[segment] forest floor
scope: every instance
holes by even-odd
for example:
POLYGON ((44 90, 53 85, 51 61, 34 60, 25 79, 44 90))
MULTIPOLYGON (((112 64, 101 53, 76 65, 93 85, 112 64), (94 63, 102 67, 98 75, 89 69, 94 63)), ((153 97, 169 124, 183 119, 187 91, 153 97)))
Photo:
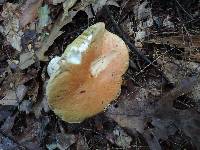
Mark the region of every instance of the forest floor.
POLYGON ((36 150, 45 149, 52 150, 56 149, 63 150, 68 149, 85 150, 89 149, 93 150, 130 149, 152 150, 167 149, 181 150, 185 149, 192 150, 200 149, 200 26, 200 0, 171 0, 167 1, 161 0, 50 0, 0 0, 0 90, 0 149, 5 150, 36 150), (68 45, 87 28, 98 22, 104 22, 107 30, 121 37, 129 48, 129 67, 123 78, 121 93, 117 100, 111 103, 107 110, 78 124, 72 124, 64 122, 58 117, 49 108, 45 91, 48 80, 47 67, 50 60, 56 55, 60 56, 68 45))

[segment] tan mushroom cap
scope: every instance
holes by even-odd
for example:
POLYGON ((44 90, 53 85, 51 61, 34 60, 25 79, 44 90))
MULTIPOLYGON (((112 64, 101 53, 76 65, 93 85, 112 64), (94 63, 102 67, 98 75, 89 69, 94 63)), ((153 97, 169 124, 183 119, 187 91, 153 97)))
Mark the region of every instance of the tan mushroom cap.
POLYGON ((70 123, 77 123, 81 122, 85 119, 95 115, 103 111, 108 105, 112 101, 116 99, 120 92, 122 81, 122 76, 128 68, 128 64, 129 60, 128 50, 123 40, 116 35, 111 33, 105 29, 104 23, 98 23, 88 28, 85 32, 77 38, 83 39, 83 36, 89 36, 87 33, 91 32, 93 36, 92 41, 86 51, 82 52, 81 64, 73 64, 65 61, 67 48, 64 54, 61 56, 60 65, 61 66, 59 70, 51 76, 47 86, 47 93, 48 101, 49 105, 55 113, 63 120, 70 123))

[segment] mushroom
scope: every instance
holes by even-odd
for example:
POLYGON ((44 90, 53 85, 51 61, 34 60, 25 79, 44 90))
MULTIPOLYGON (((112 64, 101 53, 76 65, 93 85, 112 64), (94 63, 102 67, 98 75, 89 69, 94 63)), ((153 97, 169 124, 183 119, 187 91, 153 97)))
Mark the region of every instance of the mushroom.
POLYGON ((105 29, 105 24, 101 22, 93 25, 88 28, 69 45, 67 47, 61 57, 57 56, 51 60, 47 68, 48 73, 50 77, 47 86, 46 91, 49 105, 52 110, 63 120, 70 123, 79 123, 86 119, 95 115, 103 111, 109 104, 109 103, 117 98, 120 92, 122 81, 122 76, 128 68, 129 57, 128 53, 128 49, 123 40, 116 35, 110 32, 105 29))

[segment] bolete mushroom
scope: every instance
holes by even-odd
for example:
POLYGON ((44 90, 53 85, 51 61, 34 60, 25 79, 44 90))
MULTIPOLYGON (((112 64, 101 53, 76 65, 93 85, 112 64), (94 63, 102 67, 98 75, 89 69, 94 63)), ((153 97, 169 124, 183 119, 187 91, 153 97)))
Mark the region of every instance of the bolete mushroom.
POLYGON ((120 92, 122 80, 122 76, 128 68, 129 57, 128 53, 128 49, 123 40, 116 35, 110 32, 105 29, 105 24, 101 22, 93 25, 88 28, 69 45, 67 47, 61 57, 56 57, 51 60, 48 66, 47 70, 50 77, 48 83, 46 92, 47 92, 48 103, 51 109, 63 120, 70 123, 80 123, 85 119, 93 116, 103 111, 107 107, 109 103, 117 98, 120 92))

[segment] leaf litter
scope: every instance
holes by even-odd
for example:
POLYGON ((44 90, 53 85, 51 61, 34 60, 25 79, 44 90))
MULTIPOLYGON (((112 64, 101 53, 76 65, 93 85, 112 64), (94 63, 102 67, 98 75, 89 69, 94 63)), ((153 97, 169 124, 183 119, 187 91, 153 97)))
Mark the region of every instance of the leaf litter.
POLYGON ((200 107, 199 98, 199 35, 198 22, 196 18, 199 7, 194 1, 188 2, 190 5, 180 2, 182 7, 176 2, 174 6, 172 1, 163 3, 163 0, 156 0, 155 2, 143 1, 105 0, 83 0, 79 1, 75 0, 66 1, 58 0, 49 1, 35 0, 28 0, 21 2, 11 3, 3 1, 2 6, 0 31, 5 38, 1 40, 0 73, 0 149, 7 149, 114 149, 118 148, 125 149, 143 148, 146 149, 165 149, 169 148, 178 149, 183 148, 194 149, 199 147, 200 140, 199 135, 199 111, 200 107), (104 21, 107 28, 113 32, 116 27, 112 24, 110 19, 106 17, 104 10, 104 5, 109 5, 109 8, 113 14, 109 14, 117 21, 117 25, 124 30, 123 34, 127 34, 130 39, 144 55, 145 55, 162 71, 162 75, 156 72, 149 64, 147 67, 143 60, 130 51, 131 64, 124 78, 124 83, 120 96, 115 103, 111 104, 107 111, 89 119, 79 125, 65 123, 55 116, 49 108, 45 92, 46 84, 49 78, 46 72, 47 61, 55 55, 60 54, 68 43, 83 31, 89 25, 99 21, 104 21), (194 6, 192 11, 182 9, 187 6, 194 6), (166 76, 168 83, 164 83, 162 76, 166 76), (188 21, 192 14, 193 20, 188 21), (14 51, 11 56, 10 51, 14 51), (168 85, 171 89, 166 89, 168 85), (190 15, 185 11, 189 11, 190 15))

